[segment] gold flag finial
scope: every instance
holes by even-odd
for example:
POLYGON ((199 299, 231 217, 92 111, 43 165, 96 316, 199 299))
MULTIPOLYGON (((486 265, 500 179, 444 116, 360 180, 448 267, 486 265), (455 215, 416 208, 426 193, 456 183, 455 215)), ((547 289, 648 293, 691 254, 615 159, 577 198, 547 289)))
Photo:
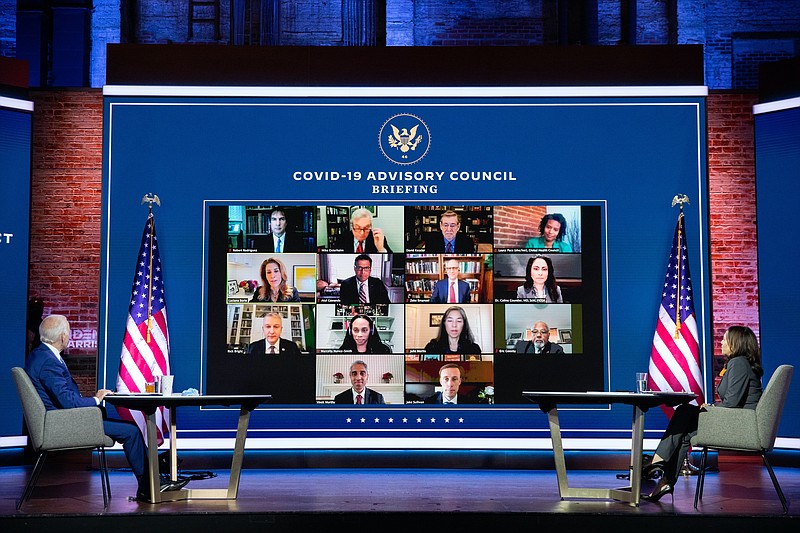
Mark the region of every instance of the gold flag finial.
POLYGON ((672 207, 679 203, 681 211, 683 209, 683 205, 684 203, 689 204, 690 202, 688 196, 684 194, 678 194, 673 197, 672 202, 672 207))
MULTIPOLYGON (((678 242, 677 245, 677 273, 679 277, 678 288, 678 302, 681 301, 681 277, 683 272, 682 261, 682 255, 680 251, 682 247, 682 227, 683 209, 684 203, 689 205, 689 199, 687 195, 683 194, 676 194, 672 200, 672 207, 679 205, 680 211, 678 219, 679 225, 677 233, 678 242)), ((674 338, 677 339, 680 337, 681 323, 681 315, 680 317, 681 306, 677 305, 675 323, 676 324, 674 338)))
MULTIPOLYGON (((146 336, 146 341, 149 345, 151 341, 152 313, 152 279, 148 283, 148 314, 146 336)), ((160 207, 160 198, 156 195, 152 193, 148 193, 142 197, 142 204, 148 203, 149 215, 150 219, 153 218, 152 209, 154 203, 160 207)), ((149 260, 148 271, 152 278, 153 247, 153 225, 151 220, 151 224, 149 224, 149 260)))
POLYGON ((151 214, 152 212, 152 208, 154 203, 160 207, 161 203, 160 202, 160 198, 156 195, 152 193, 148 193, 143 196, 141 203, 142 205, 146 203, 148 204, 148 208, 151 214))

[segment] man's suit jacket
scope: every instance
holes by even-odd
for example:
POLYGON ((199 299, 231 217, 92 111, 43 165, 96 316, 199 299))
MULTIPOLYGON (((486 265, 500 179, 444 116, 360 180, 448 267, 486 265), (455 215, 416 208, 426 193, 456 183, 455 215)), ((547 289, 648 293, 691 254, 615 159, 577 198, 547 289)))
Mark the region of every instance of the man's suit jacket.
MULTIPOLYGON (((281 253, 288 252, 304 252, 309 251, 306 246, 304 246, 303 240, 295 233, 289 231, 285 232, 283 237, 281 253)), ((275 242, 272 234, 270 233, 264 237, 263 247, 256 247, 261 251, 273 253, 275 252, 275 242)))
MULTIPOLYGON (((336 249, 341 249, 346 253, 357 253, 352 232, 348 231, 337 239, 335 246, 332 247, 336 249)), ((370 231, 364 241, 364 249, 362 253, 379 253, 376 246, 375 247, 373 232, 370 231)), ((384 235, 384 247, 386 251, 381 253, 393 253, 384 235)))
MULTIPOLYGON (((518 341, 515 346, 516 352, 519 353, 525 353, 537 355, 535 347, 532 341, 518 341)), ((564 354, 563 348, 559 345, 554 343, 546 342, 543 347, 541 354, 564 354)))
MULTIPOLYGON (((427 404, 443 404, 443 396, 442 392, 436 392, 434 395, 426 399, 425 402, 427 404)), ((467 395, 457 394, 457 405, 466 404, 471 404, 475 403, 474 399, 467 395)))
MULTIPOLYGON (((378 303, 390 303, 388 290, 380 279, 370 276, 367 281, 369 294, 369 299, 371 304, 378 303)), ((356 277, 354 276, 341 281, 340 290, 340 301, 344 304, 359 304, 358 287, 356 277)))
MULTIPOLYGON (((364 404, 385 404, 383 395, 371 389, 365 387, 364 396, 364 404)), ((336 395, 334 399, 334 404, 355 404, 353 394, 352 388, 350 388, 336 395)))
MULTIPOLYGON (((247 247, 256 249, 261 252, 274 253, 275 244, 271 233, 264 235, 252 235, 247 237, 247 247)), ((281 253, 286 252, 300 252, 309 251, 303 240, 295 233, 289 231, 284 234, 281 253)))
POLYGON ((279 342, 280 354, 267 354, 266 343, 266 339, 262 339, 251 344, 249 348, 248 353, 252 355, 279 355, 292 357, 301 355, 301 352, 295 343, 289 340, 281 338, 279 342))
MULTIPOLYGON (((444 238, 441 232, 434 232, 427 237, 425 241, 425 253, 445 253, 445 243, 444 238)), ((475 245, 471 238, 461 233, 456 233, 455 244, 453 253, 460 254, 470 254, 475 253, 475 245)))
MULTIPOLYGON (((436 282, 433 291, 430 302, 435 303, 447 303, 449 296, 449 279, 445 279, 436 282)), ((466 281, 458 280, 457 283, 457 303, 470 303, 470 286, 466 281)))
MULTIPOLYGON (((83 397, 65 364, 60 361, 46 345, 40 344, 28 355, 25 366, 25 370, 43 401, 46 410, 86 407, 99 407, 94 397, 83 397)), ((144 475, 147 469, 147 449, 141 433, 136 425, 132 422, 105 418, 105 410, 103 409, 103 425, 105 434, 122 445, 132 470, 136 476, 140 477, 144 475)))
POLYGON ((80 392, 68 369, 45 344, 41 344, 30 352, 26 360, 25 369, 47 410, 61 409, 81 407, 93 407, 98 405, 94 397, 82 397, 80 392))

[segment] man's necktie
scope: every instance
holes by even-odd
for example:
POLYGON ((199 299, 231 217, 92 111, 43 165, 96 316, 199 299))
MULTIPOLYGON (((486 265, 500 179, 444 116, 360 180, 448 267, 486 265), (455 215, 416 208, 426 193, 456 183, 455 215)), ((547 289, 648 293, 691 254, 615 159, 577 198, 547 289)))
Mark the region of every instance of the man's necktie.
POLYGON ((282 238, 278 238, 276 250, 274 250, 278 253, 282 252, 282 238))
POLYGON ((451 303, 457 303, 456 301, 455 288, 454 289, 455 284, 451 282, 449 285, 450 285, 449 296, 448 302, 451 303))
POLYGON ((275 350, 275 346, 273 345, 271 345, 270 348, 270 354, 275 354, 276 352, 275 350))
POLYGON ((445 401, 444 404, 454 404, 454 402, 450 401, 445 401))
POLYGON ((358 245, 356 249, 356 252, 359 253, 363 253, 364 250, 363 249, 362 242, 364 241, 358 241, 358 245))
POLYGON ((452 242, 448 241, 447 244, 446 249, 446 253, 453 253, 453 247, 452 242))
POLYGON ((356 404, 359 405, 363 404, 362 397, 361 393, 360 395, 359 393, 356 398, 356 404))
POLYGON ((366 282, 365 282, 360 285, 359 294, 359 302, 363 304, 368 302, 367 297, 367 286, 366 282))

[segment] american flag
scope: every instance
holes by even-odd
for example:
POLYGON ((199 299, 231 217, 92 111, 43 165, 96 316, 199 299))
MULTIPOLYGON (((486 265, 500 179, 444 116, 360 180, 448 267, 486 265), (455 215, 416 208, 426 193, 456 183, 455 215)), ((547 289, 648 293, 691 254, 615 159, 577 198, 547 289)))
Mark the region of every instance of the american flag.
MULTIPOLYGON (((150 213, 145 224, 132 289, 132 294, 123 342, 117 384, 117 392, 145 392, 145 383, 154 381, 154 376, 170 375, 169 354, 169 345, 164 284, 153 215, 150 213)), ((157 439, 160 446, 169 427, 169 412, 160 407, 156 412, 157 439)), ((117 410, 122 418, 134 421, 145 436, 145 415, 141 412, 119 407, 117 410)))
MULTIPOLYGON (((682 392, 694 392, 701 401, 703 397, 702 375, 700 370, 697 325, 693 301, 694 301, 690 275, 683 212, 677 222, 663 289, 649 365, 648 386, 650 390, 682 392)), ((670 418, 675 409, 671 407, 661 407, 670 418)))

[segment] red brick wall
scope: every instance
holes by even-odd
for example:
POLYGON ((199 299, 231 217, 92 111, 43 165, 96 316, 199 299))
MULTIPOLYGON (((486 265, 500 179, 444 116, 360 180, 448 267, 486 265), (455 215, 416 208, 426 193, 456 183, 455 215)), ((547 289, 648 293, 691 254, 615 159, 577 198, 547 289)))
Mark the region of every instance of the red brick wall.
MULTIPOLYGON (((30 296, 44 299, 46 313, 56 312, 66 314, 73 326, 73 337, 96 335, 98 313, 102 146, 102 95, 99 90, 35 91, 31 245, 30 296)), ((712 310, 714 353, 719 354, 719 341, 728 325, 742 323, 757 329, 758 312, 754 147, 752 107, 757 98, 750 94, 714 93, 708 97, 709 201, 711 231, 712 310)), ((70 348, 70 364, 88 392, 93 388, 96 348, 70 348)))
POLYGON ((100 90, 81 89, 72 90, 35 91, 31 95, 34 101, 29 297, 43 299, 45 314, 56 313, 66 315, 71 324, 73 342, 87 347, 68 348, 66 359, 83 392, 95 391, 96 339, 98 315, 100 234, 101 220, 102 114, 102 94, 100 90))
POLYGON ((726 328, 735 324, 749 325, 758 334, 757 238, 756 229, 754 130, 752 107, 757 101, 755 94, 727 93, 711 93, 707 100, 708 120, 709 194, 711 262, 712 280, 712 322, 714 333, 714 353, 720 355, 719 343, 726 328))
POLYGON ((497 206, 493 212, 493 217, 495 226, 494 237, 495 244, 500 247, 509 248, 523 247, 531 237, 539 236, 538 225, 547 210, 545 206, 497 206))

